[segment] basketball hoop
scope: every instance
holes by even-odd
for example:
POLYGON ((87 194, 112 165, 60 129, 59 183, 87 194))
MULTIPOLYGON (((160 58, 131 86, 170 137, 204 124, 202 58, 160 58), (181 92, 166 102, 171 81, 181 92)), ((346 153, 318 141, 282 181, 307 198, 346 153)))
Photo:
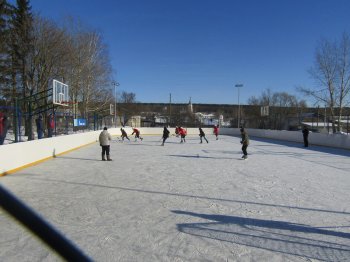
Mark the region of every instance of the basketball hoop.
POLYGON ((53 85, 52 100, 53 104, 63 106, 69 106, 69 89, 68 85, 67 85, 56 80, 53 80, 52 85, 53 85))
POLYGON ((59 103, 64 104, 64 100, 63 102, 64 98, 64 93, 59 93, 58 95, 58 99, 59 103))

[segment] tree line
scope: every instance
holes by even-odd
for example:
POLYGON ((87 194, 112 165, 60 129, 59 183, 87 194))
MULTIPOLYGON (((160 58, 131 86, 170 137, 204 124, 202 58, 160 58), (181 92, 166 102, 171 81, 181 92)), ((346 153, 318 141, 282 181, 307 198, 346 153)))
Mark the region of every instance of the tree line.
POLYGON ((315 59, 313 65, 309 71, 310 76, 316 81, 316 87, 299 87, 298 90, 304 94, 313 98, 316 104, 329 108, 331 117, 336 121, 332 121, 332 126, 333 132, 340 131, 342 130, 341 120, 343 115, 344 109, 349 106, 350 100, 349 93, 350 95, 350 35, 344 32, 340 39, 336 40, 331 40, 323 38, 320 40, 315 52, 315 59))
MULTIPOLYGON (((344 32, 340 39, 330 40, 322 38, 319 42, 315 52, 313 64, 308 71, 311 78, 315 80, 315 85, 311 87, 300 86, 295 89, 303 95, 312 99, 315 107, 323 107, 328 109, 331 120, 333 133, 338 131, 342 131, 342 118, 345 110, 348 110, 350 102, 350 35, 344 32)), ((284 117, 293 109, 303 108, 308 107, 304 99, 299 100, 293 95, 283 92, 272 92, 268 88, 258 97, 253 96, 248 99, 248 104, 255 105, 280 107, 283 112, 277 112, 284 117)))
MULTIPOLYGON (((69 85, 71 102, 79 102, 78 109, 82 117, 86 117, 89 113, 106 110, 114 100, 114 93, 111 87, 112 79, 112 68, 107 47, 100 32, 96 30, 89 28, 80 22, 71 18, 65 18, 60 25, 50 20, 32 12, 29 0, 16 0, 15 4, 11 4, 6 0, 0 0, 0 105, 11 105, 15 99, 28 97, 36 93, 41 93, 44 98, 49 87, 51 79, 56 79, 69 85)), ((312 87, 299 87, 297 91, 314 99, 316 105, 320 105, 328 108, 332 119, 337 120, 332 122, 334 132, 342 130, 340 124, 344 108, 349 107, 350 79, 350 36, 344 32, 340 40, 331 41, 327 39, 320 40, 315 52, 315 59, 313 65, 309 71, 311 77, 316 80, 316 85, 312 87)), ((284 92, 272 93, 268 88, 258 97, 250 97, 247 104, 254 105, 282 107, 284 111, 290 108, 302 108, 307 106, 305 100, 299 100, 294 96, 284 92)), ((118 114, 130 115, 137 111, 135 107, 136 97, 134 93, 123 92, 118 102, 129 105, 127 109, 118 104, 118 114)), ((24 113, 28 111, 27 105, 23 104, 21 109, 24 113)), ((48 103, 42 99, 37 106, 41 103, 48 103)), ((281 116, 289 112, 279 112, 281 116)))

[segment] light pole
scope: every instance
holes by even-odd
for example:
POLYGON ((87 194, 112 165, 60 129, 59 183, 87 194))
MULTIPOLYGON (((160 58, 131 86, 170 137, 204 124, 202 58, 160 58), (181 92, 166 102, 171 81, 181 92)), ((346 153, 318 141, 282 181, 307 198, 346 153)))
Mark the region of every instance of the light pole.
POLYGON ((114 99, 115 97, 114 102, 114 119, 115 127, 117 127, 117 123, 116 119, 117 121, 116 112, 117 96, 117 91, 116 93, 117 86, 121 85, 118 82, 114 81, 112 81, 112 83, 114 86, 114 95, 115 95, 114 99))
POLYGON ((240 87, 243 87, 243 84, 236 84, 235 87, 237 87, 238 91, 238 127, 237 125, 238 129, 240 125, 240 119, 241 115, 240 108, 240 87))
POLYGON ((169 128, 171 125, 171 104, 172 102, 171 97, 171 93, 170 93, 169 108, 169 128))

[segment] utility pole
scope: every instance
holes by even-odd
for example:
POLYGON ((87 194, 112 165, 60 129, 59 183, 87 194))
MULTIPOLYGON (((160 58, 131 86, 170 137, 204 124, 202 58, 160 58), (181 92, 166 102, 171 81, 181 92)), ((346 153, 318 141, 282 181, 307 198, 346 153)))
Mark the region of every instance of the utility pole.
POLYGON ((238 124, 237 126, 239 129, 240 125, 241 112, 240 107, 240 87, 243 87, 243 84, 236 84, 235 87, 237 87, 238 91, 238 124))
POLYGON ((172 101, 171 97, 171 93, 170 93, 169 108, 169 127, 171 124, 171 105, 172 101))
POLYGON ((117 127, 116 107, 117 101, 117 86, 119 86, 119 83, 115 81, 112 81, 112 83, 114 86, 114 96, 115 94, 114 101, 114 119, 115 127, 117 127))

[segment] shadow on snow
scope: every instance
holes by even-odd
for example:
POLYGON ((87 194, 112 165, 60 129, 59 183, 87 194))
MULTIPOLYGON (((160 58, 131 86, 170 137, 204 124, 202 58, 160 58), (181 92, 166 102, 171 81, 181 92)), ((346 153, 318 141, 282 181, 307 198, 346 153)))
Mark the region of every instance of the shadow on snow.
MULTIPOLYGON (((34 176, 28 173, 26 179, 37 180, 48 182, 56 182, 68 184, 73 185, 78 185, 90 187, 98 187, 108 189, 114 189, 135 192, 151 194, 158 194, 168 196, 182 197, 187 198, 204 199, 214 201, 220 201, 236 203, 242 204, 263 206, 292 209, 304 211, 319 212, 331 213, 343 215, 350 215, 350 212, 331 210, 312 208, 292 206, 275 204, 264 203, 258 202, 246 201, 231 199, 217 198, 197 195, 193 195, 177 193, 159 191, 142 189, 107 185, 103 185, 87 183, 70 181, 55 179, 36 177, 32 177, 34 176)), ((16 177, 17 174, 12 174, 12 177, 16 177)), ((18 174, 22 176, 24 174, 18 174)))
POLYGON ((183 223, 177 225, 177 229, 181 232, 195 236, 207 238, 271 251, 326 261, 346 261, 350 256, 350 233, 347 233, 323 229, 301 224, 297 224, 283 221, 266 220, 253 218, 247 218, 235 216, 203 214, 185 211, 173 210, 174 214, 185 215, 209 220, 209 222, 183 223))

